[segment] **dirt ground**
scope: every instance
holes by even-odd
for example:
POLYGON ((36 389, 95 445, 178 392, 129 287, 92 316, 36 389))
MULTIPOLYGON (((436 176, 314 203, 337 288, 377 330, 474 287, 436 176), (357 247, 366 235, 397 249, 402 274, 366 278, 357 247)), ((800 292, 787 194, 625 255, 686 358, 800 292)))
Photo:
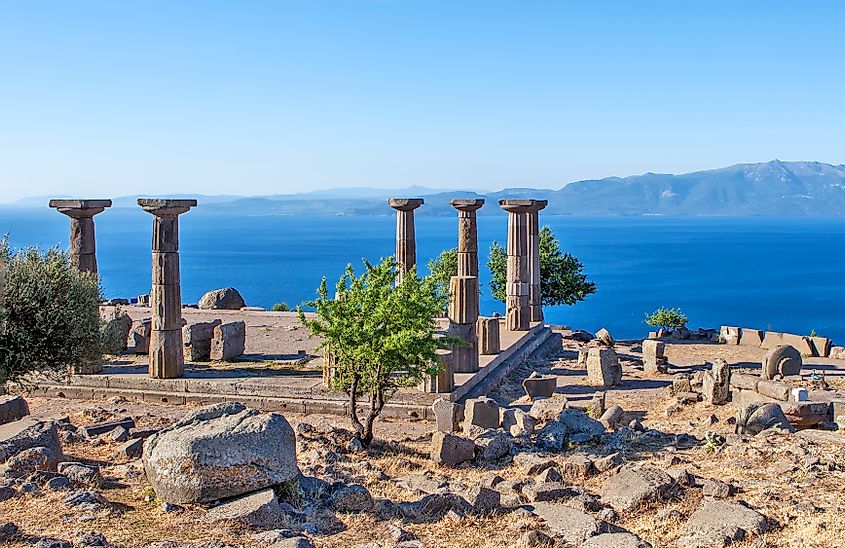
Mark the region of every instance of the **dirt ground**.
MULTIPOLYGON (((845 434, 838 432, 820 439, 791 433, 752 437, 735 435, 729 419, 737 413, 733 405, 711 406, 701 403, 687 405, 668 417, 666 410, 676 400, 669 394, 670 376, 650 378, 643 374, 638 342, 623 342, 616 345, 624 371, 623 385, 607 391, 607 406, 620 405, 626 412, 624 424, 636 417, 646 427, 671 436, 654 437, 632 434, 617 448, 628 462, 648 462, 663 470, 685 469, 698 477, 722 479, 738 488, 731 499, 744 501, 765 515, 774 526, 769 533, 734 545, 741 547, 845 547, 845 434), (716 448, 705 447, 703 440, 708 431, 723 435, 726 443, 716 448)), ((96 448, 86 441, 63 448, 70 457, 99 464, 109 481, 102 492, 113 504, 113 510, 90 514, 74 510, 62 503, 63 494, 23 495, 0 504, 1 519, 14 521, 23 533, 75 540, 84 531, 100 531, 112 543, 133 547, 166 540, 193 543, 221 542, 236 545, 259 546, 244 529, 205 522, 202 507, 186 507, 167 512, 153 499, 138 461, 130 462, 117 455, 118 444, 106 442, 96 448)), ((419 498, 396 483, 396 478, 408 473, 423 473, 450 481, 471 482, 493 472, 514 481, 525 478, 526 472, 513 463, 487 467, 463 465, 453 469, 436 466, 428 457, 433 423, 382 420, 376 424, 377 442, 367 454, 339 454, 332 463, 325 450, 300 452, 300 466, 309 473, 325 479, 361 482, 374 496, 399 501, 419 498)), ((487 517, 446 518, 431 524, 400 524, 416 535, 426 547, 516 547, 523 532, 542 526, 537 519, 517 512, 487 517)), ((163 426, 183 416, 189 408, 116 401, 103 403, 57 399, 29 398, 32 414, 44 417, 66 416, 77 425, 131 415, 141 427, 163 426)), ((502 405, 530 405, 521 388, 521 380, 532 371, 558 375, 558 390, 575 406, 586 406, 596 389, 585 385, 585 371, 577 366, 577 344, 567 341, 559 355, 549 359, 533 359, 518 368, 490 395, 502 405)), ((674 546, 684 521, 702 500, 701 489, 688 488, 676 497, 613 518, 613 525, 633 532, 656 547, 674 546)), ((675 373, 704 367, 705 362, 720 356, 737 368, 757 369, 763 350, 710 344, 667 344, 667 355, 675 373)), ((368 514, 338 515, 339 533, 313 536, 315 546, 348 548, 370 542, 385 543, 388 521, 381 521, 368 514)), ((841 389, 845 363, 811 358, 804 371, 823 370, 829 383, 841 389)), ((286 415, 293 426, 304 420, 323 431, 349 427, 344 417, 286 415)), ((285 332, 288 318, 266 318, 249 327, 290 333, 291 342, 306 344, 293 329, 285 332)), ((567 476, 565 482, 597 493, 608 472, 584 478, 567 476)), ((577 447, 552 456, 562 463, 576 451, 604 452, 608 447, 577 447)))

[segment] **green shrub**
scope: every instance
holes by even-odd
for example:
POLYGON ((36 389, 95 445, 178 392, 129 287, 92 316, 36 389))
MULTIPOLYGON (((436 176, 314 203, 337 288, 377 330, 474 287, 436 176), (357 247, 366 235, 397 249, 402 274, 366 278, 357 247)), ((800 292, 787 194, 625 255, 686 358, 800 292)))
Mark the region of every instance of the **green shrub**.
POLYGON ((290 311, 290 310, 289 306, 285 303, 283 302, 279 302, 281 303, 275 303, 272 308, 272 311, 281 312, 285 312, 290 311))
POLYGON ((458 255, 457 248, 452 248, 441 252, 436 258, 432 259, 428 262, 429 277, 435 284, 439 292, 446 297, 447 302, 451 276, 457 276, 458 268, 458 255))
POLYGON ((688 322, 687 318, 682 312, 680 308, 666 308, 662 307, 650 314, 645 314, 645 324, 651 326, 663 328, 667 330, 681 328, 685 327, 688 322))
MULTIPOLYGON (((589 281, 583 270, 583 264, 571 254, 561 252, 559 243, 549 227, 545 226, 540 230, 539 241, 540 269, 540 281, 543 306, 572 305, 583 300, 589 295, 596 292, 595 282, 589 281)), ((507 251, 494 240, 491 246, 487 263, 491 273, 490 289, 494 298, 502 302, 506 302, 507 268, 507 251)))
POLYGON ((68 255, 55 248, 42 253, 35 246, 13 252, 5 239, 0 242, 0 269, 5 271, 2 293, 3 305, 0 309, 0 381, 24 381, 27 374, 34 372, 52 372, 67 373, 70 367, 92 364, 102 360, 101 321, 99 315, 100 288, 96 275, 81 273, 72 266, 68 255))

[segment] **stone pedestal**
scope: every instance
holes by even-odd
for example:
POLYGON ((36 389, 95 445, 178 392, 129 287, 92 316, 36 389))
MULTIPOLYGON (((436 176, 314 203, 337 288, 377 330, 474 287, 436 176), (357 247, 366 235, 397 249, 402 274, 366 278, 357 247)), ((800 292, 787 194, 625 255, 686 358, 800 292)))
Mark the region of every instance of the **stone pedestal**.
POLYGON ((477 335, 479 347, 479 354, 486 355, 497 354, 501 352, 500 331, 500 322, 498 317, 480 317, 477 322, 477 335))
POLYGON ((530 318, 532 322, 544 322, 542 303, 542 295, 540 282, 539 231, 539 211, 545 208, 548 204, 548 200, 533 200, 533 204, 529 209, 527 213, 528 249, 528 257, 529 279, 530 280, 529 291, 530 318))
POLYGON ((112 200, 51 200, 48 205, 71 218, 69 251, 72 263, 79 271, 97 274, 98 270, 96 256, 96 243, 93 216, 100 213, 112 205, 112 200))
MULTIPOLYGON (((458 234, 457 257, 458 266, 457 271, 457 276, 473 276, 478 277, 479 273, 477 228, 477 212, 485 203, 485 199, 453 199, 449 202, 458 212, 458 234)), ((478 295, 476 295, 476 310, 478 307, 478 295)))
POLYGON ((508 223, 506 301, 506 324, 508 329, 512 331, 526 331, 530 329, 531 312, 529 300, 530 272, 528 262, 528 240, 527 213, 534 204, 534 200, 500 200, 499 205, 509 214, 508 223))
POLYGON ((405 273, 409 272, 416 264, 415 226, 414 221, 414 210, 424 203, 424 199, 404 198, 389 198, 388 204, 397 211, 396 250, 395 256, 397 264, 397 284, 400 284, 405 273))
POLYGON ((452 371, 461 373, 474 372, 479 369, 478 348, 478 341, 476 331, 476 323, 478 319, 477 297, 478 293, 478 278, 473 276, 453 276, 450 281, 450 299, 448 311, 449 326, 448 331, 449 336, 463 340, 466 345, 452 345, 452 371))
POLYGON ((178 216, 198 204, 196 200, 138 199, 138 205, 154 216, 152 247, 152 286, 150 294, 150 303, 152 319, 149 348, 149 373, 152 378, 175 378, 183 375, 184 361, 181 318, 181 294, 179 256, 178 216))

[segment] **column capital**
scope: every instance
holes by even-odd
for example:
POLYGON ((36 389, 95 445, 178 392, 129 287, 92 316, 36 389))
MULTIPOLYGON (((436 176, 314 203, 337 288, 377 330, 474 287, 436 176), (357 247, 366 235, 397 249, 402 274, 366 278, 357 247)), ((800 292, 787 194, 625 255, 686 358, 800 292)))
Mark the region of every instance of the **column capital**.
POLYGON ((484 205, 485 201, 483 198, 479 198, 475 199, 450 199, 450 205, 454 208, 459 211, 466 212, 474 212, 481 208, 484 205))
POLYGON ((525 199, 500 199, 499 204, 502 209, 510 213, 525 213, 531 210, 534 205, 535 200, 525 199))
POLYGON ((140 198, 136 201, 140 207, 146 211, 158 217, 171 216, 177 216, 188 211, 193 207, 197 206, 197 199, 169 199, 147 198, 140 198))
POLYGON ((61 213, 73 218, 88 218, 100 213, 106 208, 111 207, 112 201, 108 199, 80 199, 51 199, 49 202, 49 207, 57 209, 61 213))
POLYGON ((388 198, 388 204, 390 207, 400 211, 411 211, 419 207, 424 204, 424 200, 421 198, 388 198))
POLYGON ((528 213, 536 213, 545 208, 548 204, 548 200, 530 200, 534 203, 528 208, 528 213))

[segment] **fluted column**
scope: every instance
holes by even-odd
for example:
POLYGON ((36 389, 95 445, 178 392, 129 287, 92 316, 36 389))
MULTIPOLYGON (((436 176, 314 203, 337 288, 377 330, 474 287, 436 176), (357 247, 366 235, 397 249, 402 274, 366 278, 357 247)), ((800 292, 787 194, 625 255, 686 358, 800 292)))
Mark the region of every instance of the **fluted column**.
POLYGON ((542 295, 540 282, 539 231, 539 211, 545 208, 548 204, 548 200, 533 200, 533 204, 527 212, 528 254, 529 280, 530 278, 529 295, 530 319, 533 322, 543 322, 544 318, 542 304, 542 295))
POLYGON ((478 344, 476 325, 478 318, 478 278, 474 276, 453 276, 450 280, 450 298, 447 316, 449 321, 448 334, 453 337, 462 340, 467 344, 461 345, 452 345, 452 371, 461 373, 474 372, 479 369, 478 344))
MULTIPOLYGON (((479 273, 477 228, 477 212, 485 203, 485 199, 453 199, 449 202, 458 212, 457 276, 473 276, 478 277, 479 273)), ((478 309, 479 301, 477 293, 475 299, 475 308, 478 309)))
POLYGON ((405 273, 409 272, 416 264, 416 255, 414 210, 424 203, 424 199, 406 198, 390 198, 387 203, 397 211, 396 250, 395 256, 397 263, 397 284, 400 284, 405 273))
POLYGON ((152 286, 150 294, 150 303, 152 318, 149 352, 149 375, 153 378, 174 378, 182 376, 184 367, 183 345, 181 323, 181 293, 179 251, 178 216, 197 205, 197 200, 138 199, 138 204, 146 211, 154 215, 152 246, 152 286))
POLYGON ((508 212, 507 270, 506 293, 507 297, 506 308, 506 324, 508 329, 512 331, 526 331, 530 329, 529 285, 528 249, 527 212, 533 204, 533 200, 511 200, 499 200, 500 207, 508 212))
POLYGON ((70 233, 70 242, 69 251, 72 264, 81 272, 99 273, 96 256, 96 243, 93 217, 112 205, 112 200, 51 200, 48 205, 71 218, 70 233))

